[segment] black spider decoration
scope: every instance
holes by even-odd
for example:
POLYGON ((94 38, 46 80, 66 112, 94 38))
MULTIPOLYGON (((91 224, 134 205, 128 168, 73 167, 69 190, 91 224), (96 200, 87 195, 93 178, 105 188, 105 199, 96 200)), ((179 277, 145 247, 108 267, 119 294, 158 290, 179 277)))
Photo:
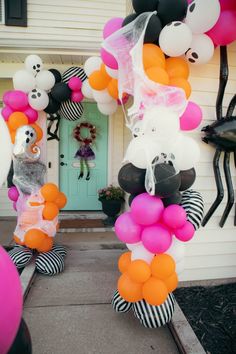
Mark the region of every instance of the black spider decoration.
MULTIPOLYGON (((206 135, 202 139, 205 143, 213 145, 216 149, 213 161, 213 166, 217 190, 217 196, 214 202, 205 216, 201 226, 205 226, 215 211, 222 201, 224 196, 224 192, 219 163, 220 158, 222 151, 224 154, 224 172, 227 186, 228 200, 223 214, 219 223, 220 227, 223 227, 232 207, 234 204, 234 192, 230 168, 230 153, 234 152, 234 162, 236 167, 236 116, 233 116, 234 109, 236 105, 236 93, 230 101, 225 117, 223 114, 222 104, 225 90, 228 79, 228 71, 227 46, 220 46, 220 69, 219 86, 216 104, 216 113, 217 121, 212 124, 207 126, 202 129, 206 135)), ((236 216, 233 223, 236 227, 236 216)))
POLYGON ((48 114, 47 117, 48 122, 47 131, 48 136, 47 141, 56 139, 58 141, 60 140, 58 134, 59 126, 60 122, 60 118, 61 118, 59 114, 56 113, 52 114, 48 114), (56 125, 54 131, 51 131, 53 127, 55 122, 56 122, 56 125))

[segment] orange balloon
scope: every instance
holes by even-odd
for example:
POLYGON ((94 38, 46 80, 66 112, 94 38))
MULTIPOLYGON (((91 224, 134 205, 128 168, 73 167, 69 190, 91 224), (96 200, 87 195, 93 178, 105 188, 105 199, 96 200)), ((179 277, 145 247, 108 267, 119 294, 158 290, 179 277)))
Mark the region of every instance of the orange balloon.
POLYGON ((118 99, 119 95, 118 88, 118 80, 113 78, 109 83, 107 87, 107 89, 111 97, 115 99, 118 99))
POLYGON ((60 209, 64 208, 67 202, 67 198, 65 194, 63 192, 59 192, 58 196, 57 197, 54 201, 54 203, 56 203, 59 209, 60 209))
POLYGON ((58 207, 55 203, 51 202, 45 202, 45 205, 42 212, 43 218, 46 220, 52 220, 58 215, 59 211, 58 207))
POLYGON ((107 79, 108 80, 110 81, 112 79, 107 72, 105 66, 105 64, 101 64, 100 70, 103 76, 105 76, 107 79))
POLYGON ((118 263, 118 268, 121 273, 122 273, 126 272, 131 262, 131 252, 127 252, 123 253, 119 258, 118 263))
POLYGON ((188 79, 189 75, 189 67, 187 61, 181 58, 179 58, 171 57, 166 60, 166 70, 170 78, 175 77, 181 77, 187 79, 188 79))
POLYGON ((40 252, 47 252, 51 250, 53 245, 53 237, 46 237, 42 242, 40 246, 38 248, 37 246, 37 251, 40 252))
POLYGON ((10 131, 10 135, 12 143, 14 144, 15 142, 16 131, 10 131))
POLYGON ((108 75, 103 75, 103 73, 99 70, 95 70, 89 77, 89 83, 92 88, 96 90, 104 90, 107 86, 109 84, 110 78, 108 75))
POLYGON ((170 255, 166 254, 159 254, 154 257, 151 263, 151 271, 153 276, 163 280, 166 278, 170 277, 175 271, 175 262, 173 258, 170 255))
POLYGON ((40 230, 38 229, 31 229, 25 233, 24 242, 26 246, 33 249, 37 249, 41 244, 43 241, 47 236, 47 235, 40 230))
POLYGON ((16 235, 13 235, 13 238, 15 242, 16 243, 23 246, 24 245, 24 241, 23 243, 16 235))
POLYGON ((36 142, 39 142, 43 137, 43 132, 40 126, 34 123, 35 124, 30 124, 32 128, 33 127, 36 132, 37 137, 36 142))
POLYGON ((118 291, 122 298, 123 297, 126 301, 131 302, 136 302, 142 300, 143 296, 142 295, 142 284, 136 283, 131 280, 127 273, 125 273, 121 275, 118 281, 118 291))
POLYGON ((144 300, 151 305, 157 306, 162 304, 166 299, 168 295, 168 292, 165 283, 161 280, 160 280, 153 277, 149 278, 147 282, 143 284, 142 291, 144 300))
POLYGON ((45 200, 45 201, 49 202, 53 202, 54 201, 58 198, 59 194, 60 193, 58 188, 55 184, 51 183, 47 183, 43 185, 40 190, 41 194, 45 200))
POLYGON ((60 223, 58 222, 56 225, 56 231, 58 232, 60 227, 60 223))
POLYGON ((178 277, 176 273, 176 272, 174 273, 168 278, 164 280, 163 280, 166 286, 169 293, 174 291, 177 288, 178 284, 178 277))
POLYGON ((151 67, 161 67, 161 68, 165 69, 165 56, 160 47, 154 44, 147 43, 149 44, 144 44, 143 49, 143 65, 145 70, 151 67))
POLYGON ((15 112, 11 114, 8 120, 8 125, 10 130, 16 130, 20 127, 28 124, 28 119, 26 115, 24 113, 20 112, 15 112))
POLYGON ((191 94, 191 86, 189 82, 185 79, 180 77, 172 77, 174 78, 170 78, 169 85, 181 88, 185 91, 186 97, 188 99, 191 94))
POLYGON ((145 261, 141 260, 135 260, 131 262, 128 268, 128 274, 131 280, 138 283, 143 283, 147 281, 150 278, 151 274, 150 266, 145 261))
POLYGON ((164 85, 168 85, 169 83, 169 77, 167 73, 163 68, 159 67, 151 67, 146 70, 146 75, 147 75, 149 79, 153 81, 164 85))

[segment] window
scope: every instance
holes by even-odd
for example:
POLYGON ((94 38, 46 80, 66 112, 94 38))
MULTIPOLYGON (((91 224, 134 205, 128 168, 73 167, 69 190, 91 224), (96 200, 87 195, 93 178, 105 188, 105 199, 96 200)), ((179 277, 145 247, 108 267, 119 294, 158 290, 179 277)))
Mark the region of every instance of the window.
POLYGON ((6 0, 4 1, 5 13, 5 25, 10 26, 17 26, 26 27, 27 25, 27 0, 6 0))

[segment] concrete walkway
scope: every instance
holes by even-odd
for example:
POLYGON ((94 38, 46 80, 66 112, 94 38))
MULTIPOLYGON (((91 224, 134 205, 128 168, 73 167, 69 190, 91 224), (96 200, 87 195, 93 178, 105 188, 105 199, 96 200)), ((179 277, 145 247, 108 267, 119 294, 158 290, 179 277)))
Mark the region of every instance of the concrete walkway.
POLYGON ((111 249, 117 246, 117 240, 112 233, 77 233, 72 234, 59 234, 57 242, 65 244, 68 248, 68 254, 66 260, 66 269, 64 273, 55 277, 37 276, 25 302, 24 317, 31 332, 34 354, 88 354, 92 353, 101 354, 142 354, 155 353, 166 354, 179 353, 176 345, 167 327, 156 330, 149 330, 142 327, 132 313, 124 314, 118 314, 114 312, 110 304, 111 298, 115 289, 118 276, 117 265, 117 260, 122 251, 111 249))

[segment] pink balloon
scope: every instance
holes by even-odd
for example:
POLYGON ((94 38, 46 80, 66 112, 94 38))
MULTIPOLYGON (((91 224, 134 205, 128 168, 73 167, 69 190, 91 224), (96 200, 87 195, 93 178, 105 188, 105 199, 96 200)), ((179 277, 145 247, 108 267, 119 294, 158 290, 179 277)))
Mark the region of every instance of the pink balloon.
POLYGON ((151 225, 159 221, 162 215, 164 208, 164 207, 163 203, 161 199, 155 196, 151 196, 147 193, 143 193, 137 196, 136 196, 131 205, 131 215, 135 222, 141 225, 151 225))
POLYGON ((101 53, 101 58, 104 64, 108 66, 108 67, 112 69, 116 69, 117 71, 118 67, 118 64, 116 60, 113 55, 112 55, 103 48, 101 48, 100 55, 101 53))
POLYGON ((195 230, 192 224, 188 221, 182 226, 182 227, 175 230, 174 233, 176 237, 177 238, 181 241, 186 242, 192 239, 194 235, 195 231, 195 230))
POLYGON ((121 18, 116 17, 118 18, 113 18, 108 21, 105 25, 103 31, 103 37, 104 39, 108 37, 113 33, 120 29, 122 26, 123 20, 125 19, 121 18))
POLYGON ((12 201, 16 202, 17 201, 19 197, 19 193, 17 188, 14 186, 13 186, 9 188, 8 193, 8 198, 12 201))
POLYGON ((81 102, 83 100, 84 96, 81 91, 73 91, 71 95, 71 101, 76 102, 81 102))
POLYGON ((36 122, 38 118, 38 112, 29 106, 24 110, 24 115, 25 113, 28 118, 30 124, 32 124, 36 122))
POLYGON ((121 215, 118 218, 115 223, 115 232, 117 236, 122 242, 131 244, 139 242, 141 240, 141 236, 142 228, 140 225, 136 224, 134 220, 132 219, 131 214, 130 212, 126 212, 121 215))
POLYGON ((221 11, 228 10, 236 10, 236 1, 234 0, 220 0, 221 11))
POLYGON ((232 11, 226 10, 221 12, 220 16, 214 27, 209 31, 206 34, 212 39, 213 43, 217 46, 217 45, 224 46, 229 44, 236 40, 236 11, 232 11))
POLYGON ((180 118, 180 126, 181 130, 186 131, 196 129, 200 124, 202 120, 202 111, 200 107, 200 106, 193 102, 189 101, 185 111, 180 118))
POLYGON ((9 106, 5 106, 2 110, 1 113, 5 121, 8 121, 10 115, 14 112, 9 106))
POLYGON ((156 254, 159 253, 163 253, 167 251, 170 246, 172 242, 172 236, 168 228, 164 227, 161 225, 153 225, 155 226, 150 226, 145 228, 142 233, 142 241, 145 248, 152 253, 156 254))
POLYGON ((80 91, 82 87, 82 80, 80 78, 76 77, 72 77, 72 79, 71 77, 68 83, 69 88, 73 91, 80 91))
POLYGON ((28 104, 28 96, 24 92, 17 90, 13 90, 15 91, 11 91, 7 97, 8 104, 13 110, 18 111, 23 111, 27 108, 28 104))
POLYGON ((175 204, 172 204, 165 208, 163 215, 163 220, 166 225, 172 229, 180 228, 181 227, 185 224, 187 220, 186 213, 184 209, 184 208, 179 205, 175 204))
POLYGON ((22 314, 22 307, 23 303, 22 298, 22 290, 19 276, 16 268, 6 251, 0 246, 0 312, 1 316, 0 325, 0 353, 5 354, 7 353, 16 335, 20 322, 22 314))
POLYGON ((3 101, 5 105, 9 105, 9 99, 10 93, 13 91, 6 91, 3 95, 3 101))

